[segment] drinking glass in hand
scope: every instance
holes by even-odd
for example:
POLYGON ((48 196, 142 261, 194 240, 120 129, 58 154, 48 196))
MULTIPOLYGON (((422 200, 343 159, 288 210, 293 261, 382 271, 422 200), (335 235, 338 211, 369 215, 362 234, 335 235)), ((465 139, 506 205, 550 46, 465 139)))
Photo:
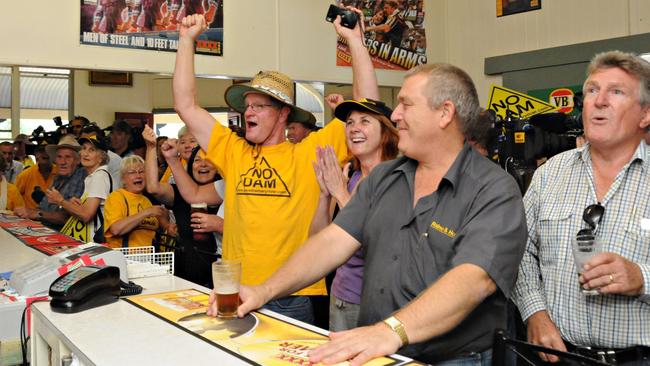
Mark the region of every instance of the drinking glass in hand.
MULTIPOLYGON (((199 203, 195 203, 191 204, 190 216, 190 218, 193 213, 203 213, 207 214, 207 203, 203 202, 199 203)), ((193 240, 198 241, 205 241, 209 239, 209 233, 199 232, 195 232, 193 228, 193 240)))
MULTIPOLYGON (((579 277, 584 270, 584 265, 595 255, 601 251, 601 245, 599 239, 593 235, 579 235, 573 239, 572 248, 578 274, 579 277)), ((579 284, 581 292, 585 295, 598 295, 599 293, 597 289, 586 290, 579 284)))
POLYGON ((237 310, 239 303, 239 292, 241 273, 241 263, 237 260, 220 260, 212 263, 212 270, 214 289, 216 295, 217 311, 217 316, 224 318, 231 318, 236 316, 237 310))

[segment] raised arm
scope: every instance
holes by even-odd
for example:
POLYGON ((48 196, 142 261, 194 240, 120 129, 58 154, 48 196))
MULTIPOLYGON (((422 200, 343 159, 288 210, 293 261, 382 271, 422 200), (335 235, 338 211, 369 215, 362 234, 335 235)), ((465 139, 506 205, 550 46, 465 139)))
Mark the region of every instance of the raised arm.
POLYGON ((371 59, 367 49, 364 44, 363 29, 365 23, 363 12, 352 7, 347 8, 357 13, 359 17, 357 24, 354 29, 348 29, 340 25, 341 19, 339 15, 333 23, 336 31, 338 35, 345 39, 349 47, 352 60, 353 80, 353 99, 368 98, 378 100, 380 98, 377 79, 371 59))
POLYGON ((198 185, 189 175, 181 164, 176 147, 177 139, 168 139, 162 146, 162 150, 168 164, 172 171, 176 185, 184 200, 189 203, 196 203, 205 202, 209 205, 221 204, 223 200, 216 191, 213 184, 198 185))
POLYGON ((203 15, 198 14, 194 14, 184 18, 179 26, 179 41, 173 78, 173 85, 174 107, 181 118, 188 127, 190 131, 197 139, 201 147, 205 150, 207 149, 212 129, 216 122, 209 113, 198 105, 194 67, 194 51, 195 41, 207 27, 203 15))
POLYGON ((156 148, 156 136, 154 131, 146 124, 142 134, 145 141, 147 149, 145 163, 145 179, 147 192, 153 195, 157 200, 170 207, 173 205, 174 197, 174 192, 172 187, 167 183, 161 183, 158 179, 158 168, 156 148))

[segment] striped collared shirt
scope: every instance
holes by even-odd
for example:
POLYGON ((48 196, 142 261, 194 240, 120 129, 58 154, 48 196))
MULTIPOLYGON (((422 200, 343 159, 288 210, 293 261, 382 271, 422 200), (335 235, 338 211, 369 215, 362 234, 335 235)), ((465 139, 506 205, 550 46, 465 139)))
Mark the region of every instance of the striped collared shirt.
POLYGON ((618 174, 601 203, 606 208, 598 230, 603 251, 616 253, 639 265, 644 279, 644 294, 640 296, 608 295, 585 296, 579 290, 578 275, 571 248, 572 240, 580 229, 588 227, 582 218, 583 211, 589 205, 597 203, 589 145, 560 154, 538 169, 524 198, 529 235, 515 290, 514 298, 524 319, 541 310, 546 310, 564 338, 571 343, 596 347, 620 348, 635 345, 650 346, 650 226, 650 147, 642 141, 634 155, 618 174))

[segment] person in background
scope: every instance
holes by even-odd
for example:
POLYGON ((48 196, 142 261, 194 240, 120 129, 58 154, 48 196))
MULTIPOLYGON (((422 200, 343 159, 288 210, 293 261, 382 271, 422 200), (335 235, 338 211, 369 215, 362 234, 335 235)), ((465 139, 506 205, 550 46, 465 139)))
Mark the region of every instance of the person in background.
MULTIPOLYGON (((529 342, 562 351, 567 351, 619 365, 649 365, 650 361, 650 149, 644 139, 650 124, 650 63, 631 53, 611 51, 595 55, 588 67, 583 89, 584 95, 582 117, 586 142, 583 146, 554 156, 536 171, 524 198, 528 228, 526 251, 520 267, 514 299, 526 324, 529 342), (571 244, 579 232, 595 223, 585 221, 589 211, 602 210, 595 233, 601 245, 600 253, 595 255, 581 269, 576 268, 571 244), (597 295, 586 296, 581 290, 597 290, 597 295)), ((544 361, 558 362, 556 355, 539 354, 544 361)))
MULTIPOLYGON (((198 144, 197 140, 193 134, 189 132, 188 126, 183 126, 178 132, 177 150, 180 155, 182 167, 184 168, 187 166, 187 162, 192 153, 193 150, 198 144)), ((164 183, 172 184, 175 182, 173 176, 171 168, 167 167, 160 181, 164 183)))
POLYGON ((318 130, 318 128, 314 122, 310 121, 306 123, 300 122, 288 122, 287 127, 286 136, 288 141, 295 144, 300 142, 312 132, 318 130))
MULTIPOLYGON (((211 263, 218 259, 220 255, 220 244, 212 233, 222 234, 223 230, 223 217, 216 217, 217 207, 209 205, 207 214, 196 213, 192 215, 190 205, 181 194, 177 183, 168 183, 157 180, 158 173, 157 154, 155 153, 157 141, 154 131, 147 126, 143 132, 143 137, 147 145, 147 151, 145 165, 147 191, 157 200, 168 207, 172 207, 176 220, 178 235, 177 245, 175 251, 175 275, 210 288, 212 284, 211 271, 211 263), (192 224, 192 216, 201 219, 200 224, 192 224), (194 232, 199 233, 198 240, 194 239, 194 232)), ((220 178, 214 165, 206 159, 204 153, 197 148, 196 153, 189 156, 186 172, 182 166, 173 174, 189 180, 184 184, 205 185, 212 185, 216 178, 220 178)), ((168 152, 170 159, 180 159, 175 148, 168 152)), ((171 139, 166 142, 172 141, 175 145, 176 139, 171 139)))
POLYGON ((14 144, 8 141, 0 142, 0 151, 7 162, 7 166, 4 175, 8 182, 15 183, 16 177, 22 172, 24 168, 23 164, 19 162, 14 160, 14 144))
POLYGON ((53 183, 54 177, 58 174, 58 169, 52 162, 44 146, 36 146, 35 153, 37 163, 35 167, 29 168, 20 173, 16 179, 16 185, 25 202, 25 207, 29 209, 35 209, 40 204, 33 199, 33 194, 36 189, 41 192, 36 194, 36 197, 42 199, 44 191, 53 183))
POLYGON ((164 142, 168 140, 168 136, 158 136, 156 139, 156 151, 158 166, 158 180, 161 181, 163 176, 167 170, 168 166, 162 152, 161 148, 164 142))
POLYGON ((28 136, 24 134, 20 134, 15 137, 14 142, 14 160, 15 160, 23 164, 25 169, 34 165, 34 160, 27 154, 31 154, 34 152, 27 152, 27 145, 31 145, 32 148, 34 144, 30 141, 28 136))
MULTIPOLYGON (((107 169, 111 176, 113 183, 115 187, 121 187, 121 166, 122 158, 111 150, 108 150, 107 152, 109 160, 108 159, 107 169)), ((102 141, 106 140, 104 131, 100 128, 94 123, 88 125, 82 129, 81 136, 83 138, 94 138, 102 141)))
MULTIPOLYGON (((55 161, 58 172, 49 188, 59 191, 67 201, 76 197, 80 197, 84 190, 84 180, 87 174, 85 169, 79 166, 80 159, 79 154, 80 146, 73 135, 67 135, 62 137, 57 145, 47 145, 46 150, 51 160, 55 161)), ((21 208, 14 211, 20 217, 40 221, 45 225, 55 230, 59 231, 70 216, 66 211, 57 204, 50 202, 43 192, 41 201, 36 209, 21 208)))
POLYGON ((143 158, 134 155, 123 159, 121 175, 123 179, 123 187, 111 193, 106 200, 105 207, 105 236, 109 247, 116 248, 151 246, 159 227, 166 231, 169 229, 168 211, 160 205, 153 206, 151 202, 143 193, 146 187, 145 180, 145 166, 143 158))
POLYGON ((116 120, 113 124, 111 128, 110 141, 110 150, 121 157, 125 157, 134 154, 130 149, 130 144, 132 140, 132 128, 129 123, 123 120, 116 120))
MULTIPOLYGON (((319 204, 310 228, 310 237, 329 225, 333 214, 330 203, 332 197, 340 209, 346 206, 358 185, 379 163, 397 158, 398 133, 390 118, 393 111, 382 102, 368 99, 360 100, 349 100, 337 105, 334 114, 337 119, 346 122, 346 142, 349 150, 353 156, 352 168, 353 172, 348 181, 348 175, 341 171, 332 148, 318 149, 318 159, 314 166, 321 189, 319 204)), ((364 261, 362 250, 358 249, 349 260, 337 269, 331 288, 329 315, 329 331, 341 331, 356 327, 360 308, 364 261)))
POLYGON ((3 155, 0 155, 0 211, 13 211, 18 208, 24 206, 24 201, 17 188, 14 184, 9 183, 3 174, 5 171, 8 165, 3 155))
POLYGON ((72 134, 77 138, 81 137, 81 135, 82 131, 85 127, 90 125, 90 122, 86 117, 82 116, 76 116, 69 122, 70 130, 67 132, 72 134))
POLYGON ((111 176, 107 169, 108 157, 108 144, 96 138, 80 138, 81 149, 80 153, 81 164, 88 174, 84 180, 84 191, 81 197, 67 200, 56 188, 47 189, 46 194, 49 201, 60 206, 68 212, 71 216, 60 232, 84 242, 91 242, 104 243, 104 204, 105 200, 114 188, 111 176))

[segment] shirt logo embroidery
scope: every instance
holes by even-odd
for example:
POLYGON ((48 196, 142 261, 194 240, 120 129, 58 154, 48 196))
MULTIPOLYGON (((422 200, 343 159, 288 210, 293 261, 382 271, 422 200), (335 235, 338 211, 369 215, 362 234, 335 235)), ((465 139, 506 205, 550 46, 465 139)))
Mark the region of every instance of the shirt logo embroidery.
POLYGON ((434 220, 431 224, 431 227, 435 230, 451 238, 455 238, 456 234, 457 233, 453 230, 448 228, 440 224, 434 220))
POLYGON ((272 168, 263 156, 258 165, 257 161, 254 166, 241 176, 236 189, 238 195, 250 195, 271 196, 290 197, 291 195, 286 184, 278 173, 275 168, 272 168))

